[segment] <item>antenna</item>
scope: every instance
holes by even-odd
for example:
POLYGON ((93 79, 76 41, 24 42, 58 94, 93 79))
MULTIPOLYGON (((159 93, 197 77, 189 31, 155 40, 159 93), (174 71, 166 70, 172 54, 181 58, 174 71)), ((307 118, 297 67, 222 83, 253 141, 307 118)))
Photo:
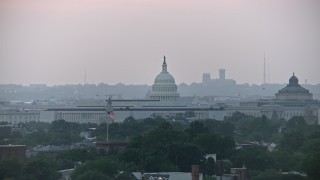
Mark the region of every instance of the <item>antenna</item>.
POLYGON ((270 83, 270 64, 268 62, 268 83, 270 83))
POLYGON ((265 57, 265 52, 264 54, 264 68, 263 79, 263 83, 266 84, 266 70, 265 57))
POLYGON ((86 71, 85 69, 84 81, 84 85, 88 84, 87 83, 86 71))

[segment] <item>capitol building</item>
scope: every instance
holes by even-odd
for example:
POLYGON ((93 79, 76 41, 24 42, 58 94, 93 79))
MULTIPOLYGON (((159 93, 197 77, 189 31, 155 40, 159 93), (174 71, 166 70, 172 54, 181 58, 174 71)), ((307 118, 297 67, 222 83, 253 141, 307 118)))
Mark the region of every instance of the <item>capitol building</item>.
MULTIPOLYGON (((138 119, 145 119, 151 117, 161 117, 174 120, 179 115, 194 114, 187 120, 215 119, 220 121, 231 116, 236 112, 240 112, 251 116, 258 117, 265 116, 268 118, 288 120, 295 116, 303 116, 306 122, 310 124, 320 123, 320 101, 313 99, 313 94, 299 84, 299 80, 294 74, 290 77, 288 85, 281 89, 275 94, 273 99, 263 99, 251 101, 241 101, 238 105, 222 106, 218 104, 201 104, 193 103, 195 97, 186 98, 180 96, 174 77, 168 72, 166 59, 165 56, 162 65, 162 70, 155 78, 150 90, 146 94, 146 99, 116 99, 112 100, 112 105, 116 118, 114 122, 123 122, 126 118, 131 117, 138 119)), ((51 122, 55 120, 63 119, 69 122, 86 123, 102 123, 106 121, 106 101, 103 99, 84 99, 76 104, 65 106, 49 107, 45 109, 41 110, 25 112, 23 111, 0 111, 0 121, 5 121, 14 123, 21 122, 25 122, 33 120, 51 122)), ((220 73, 221 78, 216 81, 225 81, 224 70, 220 73)), ((207 83, 215 81, 206 77, 207 83)))
POLYGON ((164 55, 164 60, 162 66, 162 70, 159 75, 157 75, 152 86, 151 92, 148 92, 147 94, 147 98, 149 98, 152 100, 158 100, 161 102, 174 102, 178 101, 179 97, 179 93, 177 91, 177 85, 175 84, 175 80, 173 76, 167 71, 167 67, 166 58, 164 55))

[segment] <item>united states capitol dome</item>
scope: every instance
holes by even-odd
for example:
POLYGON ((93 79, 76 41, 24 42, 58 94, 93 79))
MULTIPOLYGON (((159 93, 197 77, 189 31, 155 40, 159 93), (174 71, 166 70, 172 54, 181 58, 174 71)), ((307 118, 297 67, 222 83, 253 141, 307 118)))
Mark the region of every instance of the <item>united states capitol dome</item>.
POLYGON ((177 101, 177 100, 179 97, 179 93, 177 93, 177 85, 175 84, 175 80, 173 76, 167 71, 167 66, 166 59, 164 56, 164 60, 162 66, 162 71, 156 77, 152 86, 152 87, 151 91, 149 95, 151 100, 157 100, 170 102, 171 101, 177 101))

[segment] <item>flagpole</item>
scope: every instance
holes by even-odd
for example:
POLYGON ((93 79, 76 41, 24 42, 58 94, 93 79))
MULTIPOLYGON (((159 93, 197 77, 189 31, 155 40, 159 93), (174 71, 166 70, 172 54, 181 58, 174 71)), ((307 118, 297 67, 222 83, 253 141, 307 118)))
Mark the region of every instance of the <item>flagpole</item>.
POLYGON ((107 125, 107 141, 109 141, 109 129, 108 131, 109 127, 109 118, 107 110, 107 106, 105 107, 106 109, 106 117, 107 123, 106 121, 107 125))
POLYGON ((114 120, 115 118, 115 114, 114 116, 112 105, 111 99, 109 96, 109 99, 107 101, 107 105, 105 106, 106 110, 106 117, 107 123, 106 121, 107 125, 107 141, 109 141, 109 124, 110 120, 114 120))

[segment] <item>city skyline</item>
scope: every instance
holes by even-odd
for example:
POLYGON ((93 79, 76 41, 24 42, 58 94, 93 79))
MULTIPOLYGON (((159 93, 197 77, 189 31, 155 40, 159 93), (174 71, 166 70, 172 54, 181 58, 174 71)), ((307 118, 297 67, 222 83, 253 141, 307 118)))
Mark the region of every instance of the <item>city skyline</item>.
POLYGON ((194 1, 167 0, 163 1, 130 0, 118 1, 87 0, 79 1, 70 0, 64 1, 43 1, 31 0, 23 2, 16 0, 2 0, 0 6, 0 84, 46 84, 50 85, 73 84, 83 84, 85 81, 90 84, 97 84, 101 83, 112 84, 122 83, 127 84, 143 84, 152 85, 155 76, 160 72, 164 54, 167 58, 168 70, 175 78, 177 84, 183 83, 201 82, 202 73, 211 73, 211 78, 218 79, 218 68, 226 69, 226 78, 236 80, 238 84, 246 83, 253 84, 262 84, 264 80, 264 53, 266 58, 267 82, 285 84, 294 71, 302 85, 307 78, 308 84, 320 84, 320 70, 320 2, 313 0, 302 1, 272 0, 265 0, 257 2, 252 0, 234 1, 224 0, 206 1, 208 0, 194 1))

